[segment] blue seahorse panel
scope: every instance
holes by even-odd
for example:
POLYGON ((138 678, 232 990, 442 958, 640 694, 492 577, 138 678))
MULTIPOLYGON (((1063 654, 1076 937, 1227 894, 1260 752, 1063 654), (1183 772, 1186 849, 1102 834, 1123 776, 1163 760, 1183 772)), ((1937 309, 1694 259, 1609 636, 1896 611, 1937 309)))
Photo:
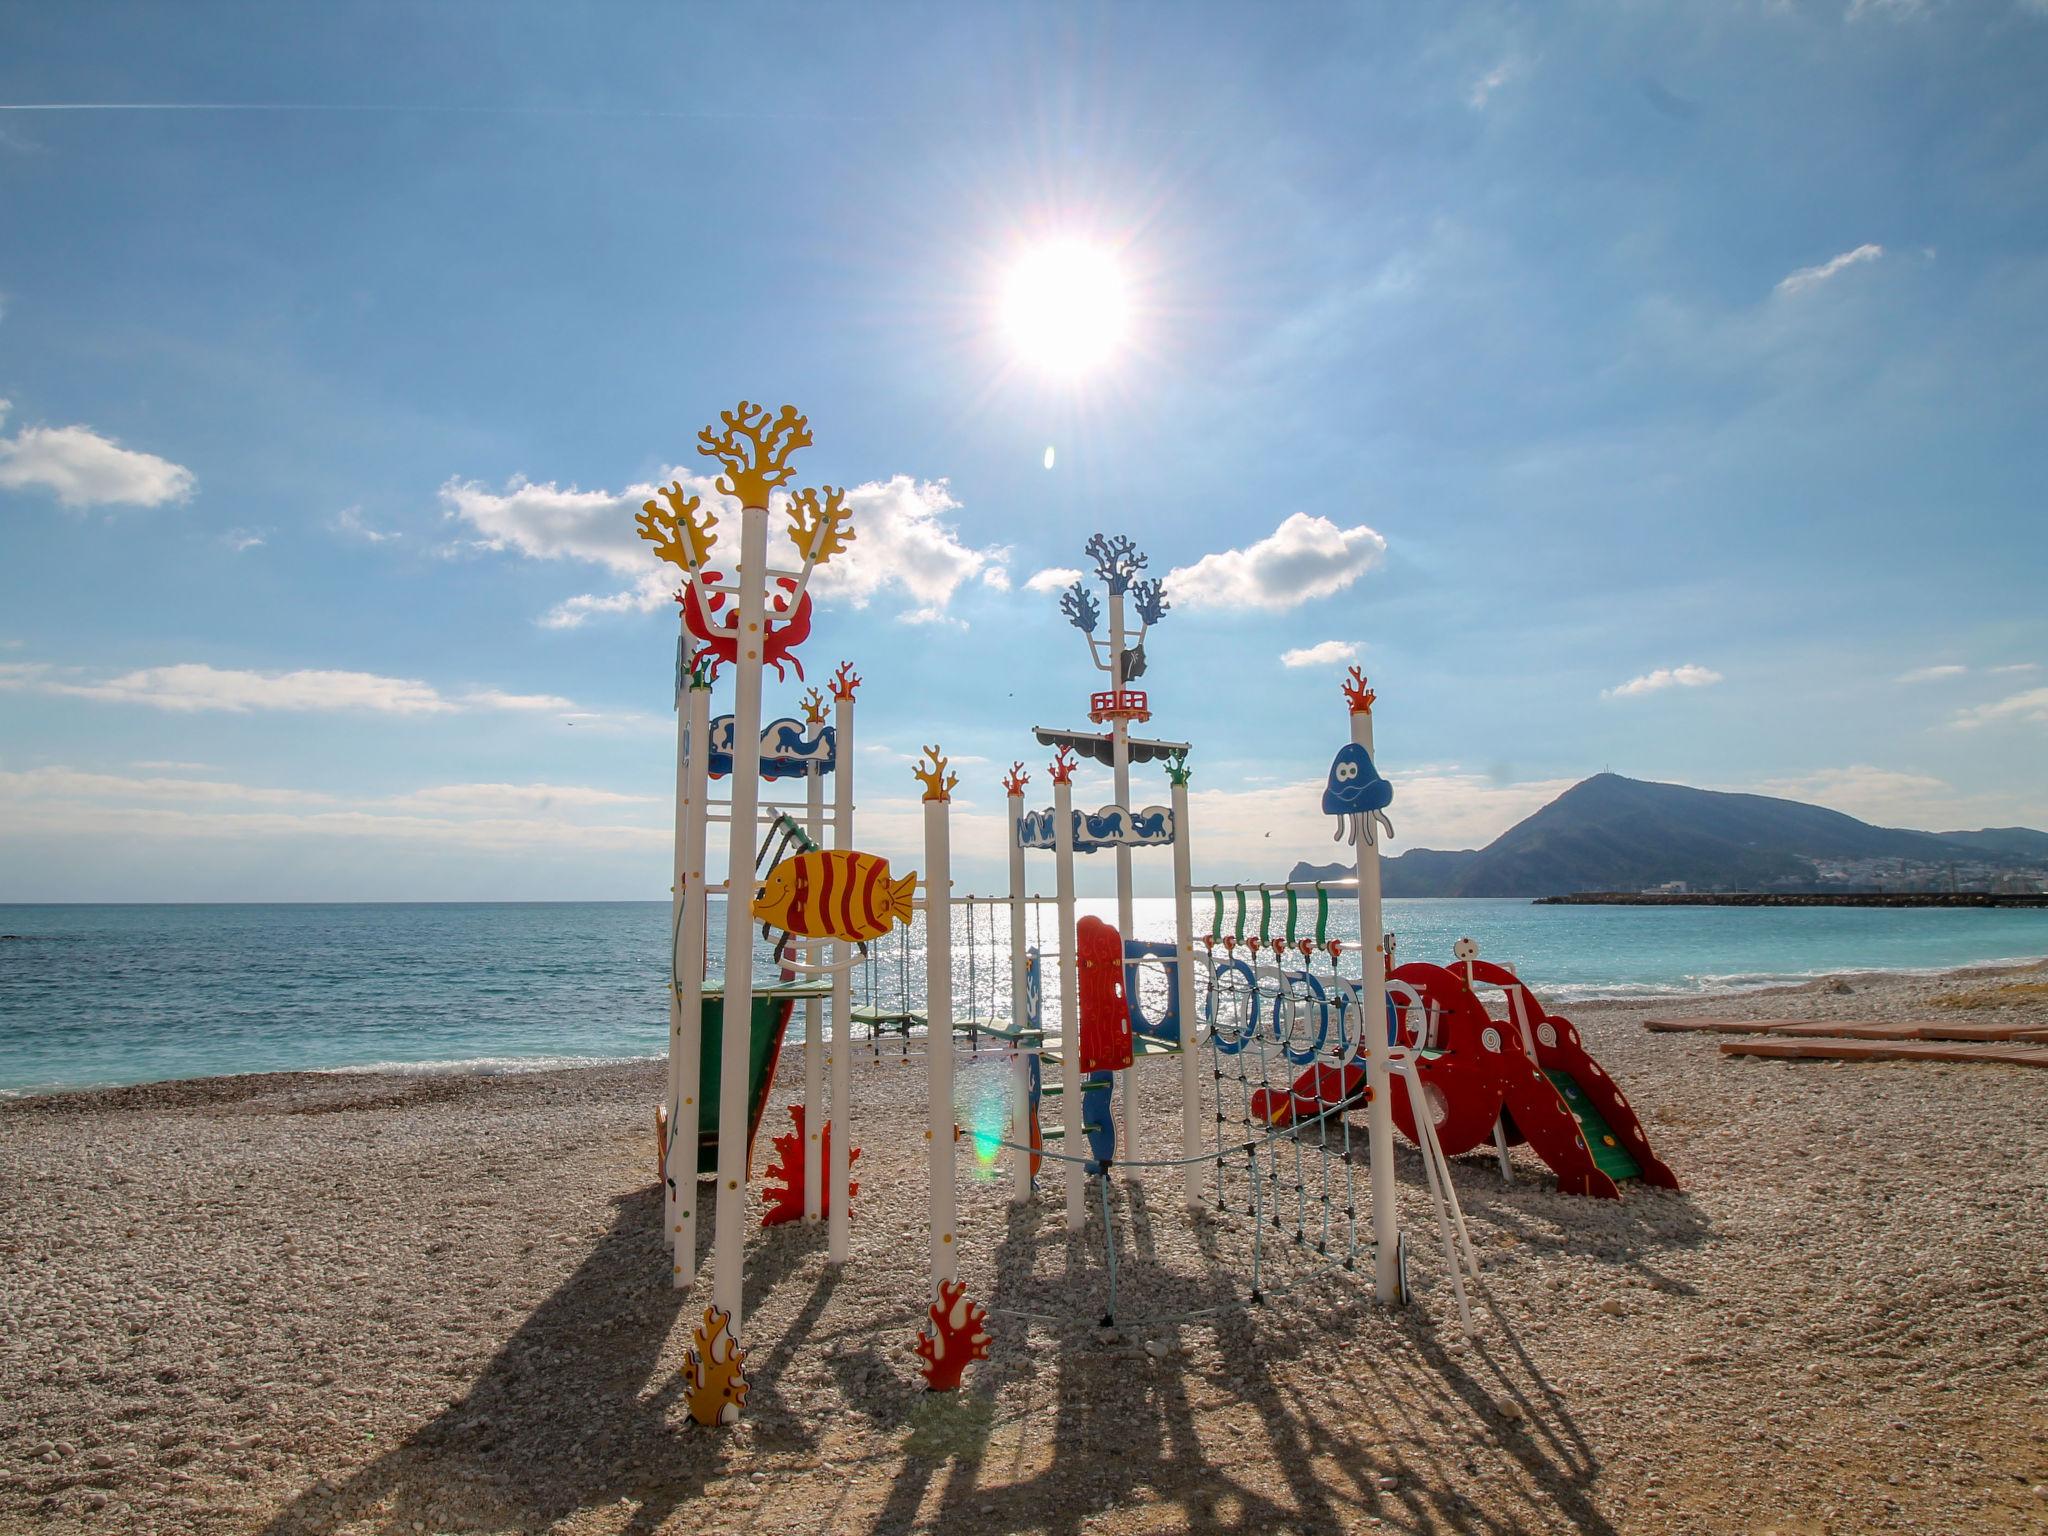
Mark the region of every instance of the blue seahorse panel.
MULTIPOLYGON (((815 736, 807 734, 809 727, 802 721, 781 717, 765 725, 760 738, 760 774, 766 780, 803 777, 813 766, 820 775, 833 773, 836 763, 836 728, 823 726, 815 736)), ((708 738, 709 772, 713 778, 729 776, 733 770, 734 716, 722 715, 711 720, 708 738)))
MULTIPOLYGON (((1171 846, 1175 834, 1171 808, 1154 805, 1135 811, 1111 804, 1092 811, 1072 810, 1074 851, 1089 852, 1121 846, 1171 846)), ((1054 810, 1025 812, 1019 822, 1020 845, 1028 849, 1054 849, 1054 810)))

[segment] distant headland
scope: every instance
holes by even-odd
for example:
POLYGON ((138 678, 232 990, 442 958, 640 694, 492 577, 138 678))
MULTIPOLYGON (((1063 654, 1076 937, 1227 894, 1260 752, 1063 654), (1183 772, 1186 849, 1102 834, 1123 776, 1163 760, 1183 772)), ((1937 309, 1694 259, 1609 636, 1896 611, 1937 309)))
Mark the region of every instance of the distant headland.
MULTIPOLYGON (((1937 833, 1875 826, 1837 811, 1792 800, 1640 781, 1605 772, 1582 781, 1480 850, 1413 849, 1382 862, 1382 889, 1388 897, 1529 897, 1573 902, 1731 905, 2048 906, 2048 833, 2018 827, 1937 833)), ((1312 884, 1354 877, 1350 864, 1296 864, 1288 880, 1312 884)))

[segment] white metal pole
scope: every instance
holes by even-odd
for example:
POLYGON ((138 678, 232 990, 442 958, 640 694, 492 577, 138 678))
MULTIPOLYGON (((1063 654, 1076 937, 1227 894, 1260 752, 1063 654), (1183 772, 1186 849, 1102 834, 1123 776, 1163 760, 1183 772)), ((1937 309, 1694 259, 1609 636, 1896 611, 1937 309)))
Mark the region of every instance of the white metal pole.
MULTIPOLYGON (((1389 1076, 1386 1022, 1386 984, 1380 864, 1376 830, 1369 816, 1358 846, 1357 895, 1361 935, 1363 1030, 1368 1081, 1372 1089, 1367 1119, 1372 1232, 1375 1250, 1375 1297, 1382 1305, 1399 1300, 1398 1223, 1394 1161, 1394 1128, 1391 1114, 1392 1086, 1389 1076)), ((1370 706, 1350 713, 1351 739, 1372 753, 1373 721, 1370 706)))
POLYGON ((1060 991, 1063 1143, 1067 1226, 1078 1231, 1085 1223, 1085 1173, 1080 1158, 1086 1155, 1077 1004, 1078 972, 1076 953, 1072 797, 1070 784, 1054 780, 1054 816, 1058 968, 1060 991))
MULTIPOLYGON (((1023 778, 1020 764, 1011 779, 1008 797, 1011 991, 1011 1026, 1020 1032, 1028 1022, 1025 851, 1022 844, 1021 824, 1024 813, 1023 778)), ((1013 1041, 1011 1137, 1012 1203, 1028 1202, 1032 1192, 1030 1140, 1030 1055, 1037 1050, 1036 1042, 1013 1041)))
MULTIPOLYGON (((668 981, 669 1016, 666 1081, 663 1108, 664 1118, 661 1163, 664 1179, 662 1230, 670 1247, 675 1249, 683 1201, 680 1197, 677 1170, 670 1162, 682 1095, 681 1062, 682 1011, 679 987, 683 965, 680 938, 686 884, 689 751, 689 720, 686 677, 692 643, 680 617, 673 704, 677 726, 674 778, 671 908, 669 921, 670 975, 668 981)), ((675 1285, 683 1284, 680 1252, 674 1267, 675 1285)))
MULTIPOLYGON (((828 1261, 842 1265, 849 1255, 849 1196, 852 1125, 850 1094, 850 1057, 853 1049, 851 1017, 851 971, 843 966, 833 971, 831 1007, 833 1034, 830 1053, 831 1111, 835 1123, 829 1161, 830 1198, 827 1204, 828 1261)), ((849 681, 834 688, 835 747, 833 840, 835 848, 853 848, 854 816, 853 684, 849 681)), ((835 963, 846 960, 845 945, 834 944, 827 952, 835 963)))
POLYGON ((748 506, 741 513, 739 588, 727 896, 713 1295, 715 1305, 730 1314, 732 1337, 741 1340, 745 1210, 748 1169, 748 1088, 752 1000, 752 902, 760 755, 763 635, 765 609, 767 508, 748 506))
POLYGON ((708 684, 686 687, 679 706, 687 748, 686 760, 679 761, 677 877, 679 909, 672 935, 672 1057, 676 1063, 668 1158, 670 1233, 675 1252, 673 1279, 678 1290, 693 1284, 695 1270, 700 1122, 702 1011, 707 915, 705 868, 710 688, 708 684))
POLYGON ((939 1282, 954 1280, 957 1268, 955 1237, 956 1157, 953 1064, 950 928, 951 917, 948 800, 928 797, 924 802, 926 993, 928 1084, 928 1127, 930 1190, 931 1265, 934 1293, 939 1282))
MULTIPOLYGON (((820 1219, 823 1199, 822 1138, 825 1122, 825 1106, 823 1102, 824 1046, 821 1035, 822 1013, 820 1000, 815 997, 805 1000, 804 1083, 804 1221, 813 1223, 820 1219)), ((823 815, 823 779, 815 763, 806 768, 807 830, 815 843, 821 839, 823 815)), ((835 961, 839 958, 837 945, 825 951, 835 961)), ((814 731, 821 722, 813 722, 814 731)))
MULTIPOLYGON (((1175 919, 1176 989, 1180 1025, 1182 1113, 1182 1157, 1192 1159, 1201 1152, 1200 1089, 1194 967, 1194 932, 1191 873, 1190 824, 1187 788, 1182 776, 1176 772, 1171 785, 1175 919)), ((1190 1208, 1203 1204, 1201 1168, 1190 1160, 1183 1168, 1184 1193, 1190 1208)))
MULTIPOLYGON (((1134 1069, 1123 1072, 1120 1091, 1116 1094, 1118 1122, 1118 1157, 1124 1161, 1137 1158, 1135 1100, 1139 1075, 1134 1069)), ((1134 939, 1132 849, 1121 843, 1114 849, 1117 890, 1117 926, 1122 942, 1134 939)), ((1112 717, 1111 748, 1115 803, 1132 811, 1127 719, 1119 712, 1112 717)), ((1124 596, 1112 581, 1108 599, 1111 646, 1111 678, 1113 694, 1121 694, 1124 688, 1125 653, 1124 596)), ((1120 712, 1121 699, 1114 700, 1120 712)))

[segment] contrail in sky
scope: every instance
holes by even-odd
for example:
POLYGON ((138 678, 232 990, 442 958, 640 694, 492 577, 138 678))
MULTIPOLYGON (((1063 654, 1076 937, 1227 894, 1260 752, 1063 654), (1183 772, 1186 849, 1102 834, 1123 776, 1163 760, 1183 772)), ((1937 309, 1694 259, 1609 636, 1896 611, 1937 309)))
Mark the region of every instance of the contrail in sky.
POLYGON ((0 112, 210 112, 378 114, 521 115, 735 121, 825 121, 876 120, 872 115, 844 113, 797 113, 753 110, 728 112, 616 107, 370 103, 214 102, 68 102, 0 103, 0 112))

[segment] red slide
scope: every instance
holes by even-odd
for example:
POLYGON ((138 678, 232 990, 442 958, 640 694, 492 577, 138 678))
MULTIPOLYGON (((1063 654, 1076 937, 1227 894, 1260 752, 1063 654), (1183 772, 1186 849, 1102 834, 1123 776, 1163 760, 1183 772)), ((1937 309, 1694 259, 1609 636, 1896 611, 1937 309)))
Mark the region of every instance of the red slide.
MULTIPOLYGON (((1560 1191, 1604 1198, 1619 1198, 1616 1181, 1600 1169, 1574 1115, 1557 1086, 1509 1035, 1509 1028, 1491 1019, 1461 973, 1418 961, 1397 967, 1389 979, 1407 983, 1422 1002, 1398 1004, 1402 1040, 1417 1050, 1419 1075, 1444 1155, 1455 1156, 1486 1145, 1504 1111, 1532 1147, 1557 1174, 1560 1191)), ((1419 1139, 1407 1093, 1397 1088, 1391 1101, 1395 1122, 1411 1142, 1419 1139)))
POLYGON ((1639 1178, 1645 1183, 1674 1190, 1680 1187, 1674 1172, 1653 1151, 1644 1126, 1613 1079, 1588 1052, 1576 1027, 1565 1017, 1549 1013, 1529 988, 1505 967, 1477 960, 1470 963, 1473 981, 1500 987, 1507 998, 1509 1017, 1500 1024, 1545 1073, 1577 1120, 1597 1164, 1615 1180, 1639 1178))

